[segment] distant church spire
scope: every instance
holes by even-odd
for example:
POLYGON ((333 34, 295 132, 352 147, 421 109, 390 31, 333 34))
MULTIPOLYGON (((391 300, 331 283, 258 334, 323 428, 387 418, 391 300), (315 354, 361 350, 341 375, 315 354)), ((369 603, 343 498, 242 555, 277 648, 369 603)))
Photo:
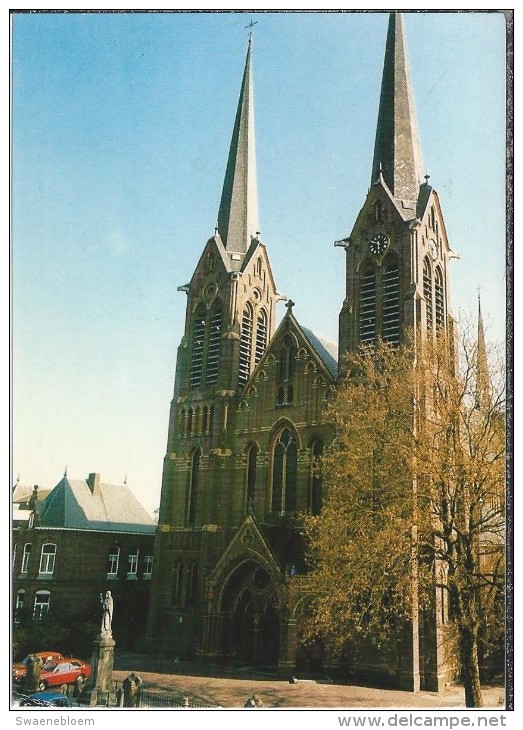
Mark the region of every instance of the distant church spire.
POLYGON ((488 364, 481 307, 480 293, 478 289, 478 322, 477 345, 476 382, 476 392, 475 396, 477 408, 489 408, 490 404, 490 396, 489 379, 488 364))
POLYGON ((375 143, 371 184, 375 183, 382 173, 384 180, 396 199, 415 201, 418 199, 419 187, 423 180, 424 170, 418 133, 416 115, 401 13, 390 13, 375 143))
POLYGON ((226 248, 233 252, 245 253, 259 228, 258 219, 254 126, 254 114, 253 91, 251 67, 252 29, 249 38, 246 62, 223 187, 218 216, 218 232, 226 248))

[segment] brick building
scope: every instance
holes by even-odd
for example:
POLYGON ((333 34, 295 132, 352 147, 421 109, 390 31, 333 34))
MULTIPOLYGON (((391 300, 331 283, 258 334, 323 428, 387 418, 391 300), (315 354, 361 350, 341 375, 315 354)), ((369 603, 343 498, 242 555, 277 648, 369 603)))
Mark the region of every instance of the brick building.
MULTIPOLYGON (((379 337, 394 345, 405 342, 407 330, 424 339, 444 330, 452 337, 453 323, 450 304, 449 265, 452 255, 437 194, 423 169, 401 14, 390 13, 379 110, 369 188, 350 235, 336 243, 346 251, 346 295, 340 311, 338 348, 298 323, 290 300, 280 326, 276 330, 277 289, 266 246, 259 235, 254 142, 253 86, 251 70, 252 38, 249 44, 215 232, 205 245, 190 282, 178 288, 187 295, 185 331, 179 347, 164 468, 148 629, 149 645, 155 650, 212 658, 237 658, 249 663, 271 663, 288 673, 301 663, 319 665, 325 657, 304 655, 297 642, 303 595, 300 578, 304 571, 302 539, 294 518, 298 512, 321 510, 322 478, 318 463, 334 432, 323 414, 346 353, 379 337)), ((394 678, 404 688, 440 689, 452 674, 441 643, 443 611, 436 606, 411 632, 395 665, 373 667, 394 678)), ((362 667, 373 664, 373 657, 361 657, 362 667)))
POLYGON ((66 476, 44 497, 36 486, 31 493, 17 485, 12 500, 17 507, 13 522, 13 601, 15 621, 32 616, 35 620, 58 610, 68 621, 96 620, 100 617, 99 594, 110 589, 115 600, 114 635, 119 643, 133 643, 143 632, 148 604, 152 570, 155 522, 125 485, 111 485, 101 482, 99 474, 92 473, 86 480, 73 480, 66 476))

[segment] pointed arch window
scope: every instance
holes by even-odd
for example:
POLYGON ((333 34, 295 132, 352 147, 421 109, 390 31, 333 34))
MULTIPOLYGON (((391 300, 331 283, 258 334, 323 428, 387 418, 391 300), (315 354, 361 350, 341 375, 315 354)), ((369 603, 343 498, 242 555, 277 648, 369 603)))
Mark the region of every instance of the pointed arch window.
POLYGON ((434 294, 435 292, 435 311, 436 331, 438 332, 444 329, 445 321, 444 292, 443 276, 440 268, 438 266, 435 271, 434 294))
POLYGON ((253 312, 251 304, 247 302, 244 308, 242 318, 240 339, 239 366, 238 382, 240 386, 245 384, 250 376, 251 366, 252 341, 253 325, 253 312))
POLYGON ((255 351, 255 364, 257 364, 261 359, 266 349, 267 345, 268 325, 267 314, 264 309, 260 309, 257 319, 257 321, 255 351))
POLYGON ((246 492, 246 508, 247 512, 251 511, 254 507, 256 484, 256 475, 258 451, 256 444, 252 444, 248 449, 247 454, 246 492))
POLYGON ((207 356, 206 371, 206 382, 208 385, 216 383, 218 379, 219 359, 221 343, 222 329, 222 314, 221 305, 218 303, 214 308, 210 316, 209 323, 209 340, 207 356))
POLYGON ((284 338, 282 348, 280 352, 280 362, 279 383, 277 401, 277 405, 287 405, 293 403, 293 381, 295 369, 295 363, 297 348, 293 337, 287 334, 284 338))
POLYGON ((174 605, 180 605, 181 603, 183 584, 183 579, 184 567, 182 562, 178 561, 175 566, 174 570, 172 591, 171 596, 171 603, 174 605))
POLYGON ((385 263, 382 278, 382 334, 383 340, 393 345, 399 345, 400 335, 400 301, 399 268, 396 257, 389 257, 385 263))
POLYGON ((297 445, 289 428, 283 428, 279 434, 274 444, 273 451, 272 486, 272 511, 282 513, 294 512, 296 508, 297 457, 297 445))
POLYGON ((321 513, 323 493, 322 458, 323 454, 323 443, 320 439, 316 439, 311 443, 310 460, 310 479, 309 502, 309 511, 314 515, 318 515, 321 513))
POLYGON ((195 314, 193 322, 192 349, 190 376, 190 383, 191 387, 197 387, 201 385, 203 369, 203 359, 205 343, 205 332, 206 328, 205 311, 203 307, 199 307, 195 314))
POLYGON ((382 219, 383 213, 383 208, 382 204, 380 200, 376 200, 374 204, 373 211, 374 209, 374 221, 379 223, 382 219))
POLYGON ((432 277, 431 266, 429 261, 426 257, 423 262, 423 293, 426 304, 426 322, 427 332, 431 332, 433 327, 433 298, 432 277))
POLYGON ((191 460, 191 465, 189 477, 187 508, 187 522, 190 524, 194 524, 196 516, 196 511, 198 494, 200 477, 201 450, 197 449, 192 453, 191 460))
POLYGON ((187 578, 186 605, 194 605, 197 599, 198 587, 198 567, 196 563, 194 563, 190 566, 187 578))
POLYGON ((360 341, 362 344, 374 342, 376 335, 376 270, 372 267, 366 267, 360 275, 360 297, 359 320, 359 331, 360 341))

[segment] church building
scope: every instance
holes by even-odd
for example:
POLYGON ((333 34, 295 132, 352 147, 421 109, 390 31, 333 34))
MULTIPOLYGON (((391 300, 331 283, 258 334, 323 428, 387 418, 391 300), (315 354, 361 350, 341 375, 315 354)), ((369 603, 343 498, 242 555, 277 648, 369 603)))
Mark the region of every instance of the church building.
MULTIPOLYGON (((406 342, 407 332, 425 338, 453 328, 449 297, 449 263, 452 256, 437 193, 431 186, 423 166, 401 14, 390 13, 374 153, 369 169, 369 188, 350 235, 336 243, 345 250, 346 292, 339 316, 339 341, 337 347, 298 323, 289 300, 281 323, 276 328, 277 274, 271 268, 268 245, 259 238, 251 62, 252 42, 250 38, 215 232, 205 244, 190 282, 178 288, 187 296, 184 336, 179 346, 163 476, 148 626, 148 643, 152 650, 211 661, 239 660, 247 665, 272 665, 283 673, 329 666, 319 647, 306 650, 299 645, 300 613, 303 609, 304 543, 296 516, 305 512, 318 514, 322 507, 321 455, 333 438, 333 428, 323 415, 347 353, 379 337, 394 345, 406 342)), ((379 667, 402 688, 439 690, 450 677, 441 642, 441 611, 436 610, 414 627, 400 666, 379 667)))

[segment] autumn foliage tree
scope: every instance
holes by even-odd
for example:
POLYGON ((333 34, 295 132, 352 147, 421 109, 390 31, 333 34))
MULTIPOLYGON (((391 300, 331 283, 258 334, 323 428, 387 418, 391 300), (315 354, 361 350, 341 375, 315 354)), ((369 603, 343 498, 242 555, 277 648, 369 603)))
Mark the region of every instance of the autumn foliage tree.
POLYGON ((441 339, 416 351, 406 347, 395 348, 383 343, 350 355, 345 374, 330 405, 329 417, 335 427, 335 439, 323 458, 325 498, 320 516, 303 516, 308 545, 309 585, 313 608, 304 625, 304 641, 322 637, 332 651, 342 653, 346 646, 371 639, 375 646, 390 647, 414 615, 433 604, 436 588, 445 593, 452 616, 467 707, 482 707, 478 654, 480 641, 496 634, 496 622, 503 593, 505 451, 504 380, 500 367, 490 376, 484 350, 465 328, 458 344, 441 339))

